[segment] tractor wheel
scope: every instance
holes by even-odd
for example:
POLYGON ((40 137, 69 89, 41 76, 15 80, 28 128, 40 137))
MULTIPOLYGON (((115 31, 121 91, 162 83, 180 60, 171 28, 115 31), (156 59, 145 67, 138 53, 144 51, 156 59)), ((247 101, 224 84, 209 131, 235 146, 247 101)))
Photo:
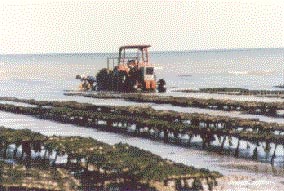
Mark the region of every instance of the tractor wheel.
POLYGON ((114 77, 115 90, 119 92, 125 92, 127 89, 127 73, 122 71, 119 71, 114 77))
POLYGON ((92 88, 92 91, 98 91, 97 86, 98 85, 94 85, 92 88))
POLYGON ((120 72, 119 75, 119 91, 122 92, 127 92, 128 87, 127 86, 127 79, 128 77, 126 72, 120 72))
POLYGON ((127 78, 126 83, 128 93, 129 92, 136 92, 138 88, 138 84, 137 86, 138 83, 135 79, 131 78, 127 78))
POLYGON ((159 79, 158 84, 158 91, 159 93, 166 92, 166 83, 164 79, 159 79))
POLYGON ((108 86, 109 82, 108 81, 109 72, 105 67, 104 69, 100 70, 97 75, 96 77, 97 81, 97 90, 100 91, 108 90, 108 86))

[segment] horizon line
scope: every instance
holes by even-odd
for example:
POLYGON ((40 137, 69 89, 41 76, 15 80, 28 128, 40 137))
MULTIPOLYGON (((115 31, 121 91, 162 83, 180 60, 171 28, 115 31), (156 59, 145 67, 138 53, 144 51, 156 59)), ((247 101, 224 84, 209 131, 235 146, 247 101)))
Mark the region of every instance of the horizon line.
MULTIPOLYGON (((274 47, 272 48, 240 48, 222 49, 201 49, 193 50, 195 49, 189 50, 157 50, 153 51, 149 50, 150 53, 151 51, 151 54, 163 53, 167 52, 176 53, 187 53, 206 52, 221 52, 240 51, 245 51, 258 50, 277 49, 284 49, 284 47, 278 47, 274 48, 274 47)), ((63 55, 80 54, 84 55, 89 54, 104 54, 102 55, 109 54, 117 54, 117 52, 67 52, 69 53, 61 52, 63 53, 57 52, 52 52, 50 53, 14 53, 2 54, 0 53, 1 56, 9 56, 28 55, 63 55)))

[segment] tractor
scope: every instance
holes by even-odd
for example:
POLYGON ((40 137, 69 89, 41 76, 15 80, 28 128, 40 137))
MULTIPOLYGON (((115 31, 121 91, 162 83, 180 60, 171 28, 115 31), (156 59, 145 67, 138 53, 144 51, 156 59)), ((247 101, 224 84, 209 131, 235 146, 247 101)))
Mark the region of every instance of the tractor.
POLYGON ((91 89, 99 91, 105 91, 128 92, 155 92, 157 88, 158 92, 166 92, 166 83, 164 79, 160 79, 156 81, 154 66, 149 63, 148 49, 151 45, 131 45, 129 46, 121 46, 119 49, 119 56, 112 58, 107 58, 107 68, 103 68, 97 73, 96 78, 89 76, 84 77, 84 76, 77 75, 76 78, 81 80, 82 82, 79 89, 87 90, 91 89), (112 69, 110 66, 112 62, 112 69), (117 63, 117 65, 114 64, 117 63))

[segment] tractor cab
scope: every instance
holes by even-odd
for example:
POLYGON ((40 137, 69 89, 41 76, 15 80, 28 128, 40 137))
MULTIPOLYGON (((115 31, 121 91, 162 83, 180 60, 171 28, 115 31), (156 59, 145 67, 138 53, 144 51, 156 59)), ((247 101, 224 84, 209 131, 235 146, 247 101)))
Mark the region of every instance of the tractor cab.
POLYGON ((128 46, 123 46, 119 48, 118 67, 115 69, 121 73, 126 73, 127 78, 128 90, 131 89, 135 91, 135 89, 140 89, 144 91, 155 91, 156 87, 156 81, 154 71, 154 66, 152 66, 149 62, 148 47, 149 49, 150 45, 132 45, 128 46))
POLYGON ((151 65, 148 60, 149 59, 148 54, 148 48, 151 46, 149 45, 133 45, 129 46, 122 46, 119 48, 118 65, 114 67, 114 70, 120 71, 124 71, 128 72, 132 69, 133 70, 141 71, 143 75, 146 74, 146 67, 151 67, 154 69, 151 65))
POLYGON ((118 65, 131 64, 135 63, 137 66, 138 67, 149 65, 150 65, 149 63, 148 48, 151 46, 149 45, 132 45, 128 46, 121 46, 119 49, 118 65))

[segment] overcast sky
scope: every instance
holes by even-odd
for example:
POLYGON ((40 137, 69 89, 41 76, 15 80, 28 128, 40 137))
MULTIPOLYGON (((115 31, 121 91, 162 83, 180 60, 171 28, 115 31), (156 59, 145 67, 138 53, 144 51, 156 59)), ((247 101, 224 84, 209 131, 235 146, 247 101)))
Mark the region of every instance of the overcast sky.
POLYGON ((171 1, 167 0, 155 1, 113 1, 109 0, 105 1, 72 0, 68 1, 48 0, 37 0, 27 1, 13 0, 8 2, 0 1, 0 54, 27 53, 62 53, 85 52, 116 52, 120 45, 131 44, 152 44, 151 50, 191 50, 245 48, 272 48, 284 47, 284 1, 279 0, 255 1, 216 0, 204 1, 171 1))

